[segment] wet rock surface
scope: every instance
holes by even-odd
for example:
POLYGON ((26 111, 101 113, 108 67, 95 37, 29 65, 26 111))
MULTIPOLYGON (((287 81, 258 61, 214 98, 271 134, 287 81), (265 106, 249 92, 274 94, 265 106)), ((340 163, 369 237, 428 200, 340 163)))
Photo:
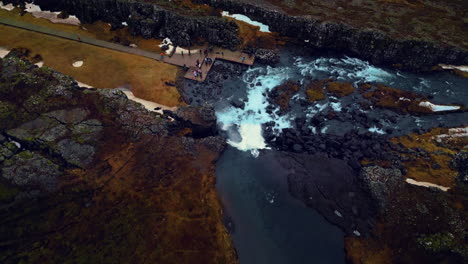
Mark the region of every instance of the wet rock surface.
POLYGON ((214 186, 214 162, 225 148, 224 139, 216 136, 214 128, 216 121, 213 110, 208 107, 191 107, 161 116, 128 99, 122 91, 110 90, 82 89, 70 78, 45 67, 38 68, 29 63, 11 56, 0 61, 0 216, 4 221, 0 228, 0 242, 9 246, 0 248, 0 263, 67 263, 83 261, 90 263, 142 263, 146 261, 158 263, 236 263, 235 251, 222 221, 222 211, 214 186))
POLYGON ((185 102, 191 105, 198 106, 205 104, 207 102, 211 103, 218 100, 220 95, 227 89, 236 89, 233 87, 229 87, 228 83, 232 80, 241 75, 248 67, 244 65, 222 61, 223 60, 216 60, 205 81, 201 83, 197 81, 187 80, 183 80, 177 87, 185 102))
POLYGON ((279 63, 280 59, 280 55, 275 51, 266 49, 257 49, 255 52, 255 58, 257 62, 264 64, 273 66, 279 63))
POLYGON ((28 151, 23 151, 5 161, 2 168, 2 176, 16 185, 21 186, 37 186, 41 189, 47 191, 53 191, 57 188, 58 178, 62 173, 61 172, 58 165, 38 154, 28 151))
POLYGON ((282 156, 281 161, 284 167, 292 171, 288 176, 289 189, 292 195, 302 201, 307 205, 315 209, 329 221, 334 224, 342 228, 349 236, 356 232, 363 235, 369 235, 376 215, 376 209, 374 203, 366 189, 362 188, 356 172, 344 161, 339 159, 331 158, 322 154, 316 154, 314 155, 289 153, 282 156))

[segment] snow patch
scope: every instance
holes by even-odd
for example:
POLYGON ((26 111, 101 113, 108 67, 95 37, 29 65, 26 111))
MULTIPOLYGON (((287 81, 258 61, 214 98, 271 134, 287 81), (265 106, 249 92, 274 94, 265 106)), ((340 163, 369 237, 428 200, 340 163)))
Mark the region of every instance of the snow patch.
POLYGON ((15 143, 15 145, 19 150, 21 148, 21 144, 19 142, 15 141, 11 141, 14 145, 15 143))
POLYGON ((25 6, 25 10, 23 10, 29 13, 37 12, 41 12, 42 11, 39 5, 35 5, 34 3, 26 3, 25 6))
POLYGON ((456 106, 440 105, 432 104, 432 103, 428 101, 424 101, 419 103, 419 106, 426 107, 430 109, 431 111, 435 112, 444 111, 448 111, 459 110, 460 108, 460 106, 456 106))
POLYGON ((342 218, 342 214, 338 211, 336 210, 334 211, 335 215, 336 215, 341 218, 342 218))
POLYGON ((443 191, 446 191, 450 189, 449 187, 446 187, 438 185, 432 183, 424 182, 419 182, 409 178, 408 179, 407 177, 406 182, 413 185, 425 187, 430 188, 435 188, 439 189, 443 191))
POLYGON ((461 71, 468 72, 468 66, 464 65, 458 66, 442 64, 439 64, 440 67, 444 69, 456 69, 461 71))
POLYGON ((0 58, 4 58, 9 52, 10 51, 5 48, 1 47, 0 48, 0 58))
MULTIPOLYGON (((168 49, 164 52, 169 55, 171 54, 174 49, 175 49, 174 53, 172 54, 183 54, 188 55, 190 50, 179 47, 175 47, 172 42, 169 38, 165 38, 160 45, 157 46, 161 47, 166 45, 169 46, 169 49, 168 49)), ((190 52, 192 54, 197 54, 199 51, 199 49, 191 49, 190 52)))
POLYGON ((1 0, 0 3, 0 8, 8 11, 12 11, 15 8, 13 4, 10 3, 5 5, 1 0))
POLYGON ((24 11, 32 14, 34 17, 47 19, 53 23, 58 23, 74 25, 80 25, 81 23, 79 19, 75 16, 73 15, 69 15, 69 17, 64 19, 58 17, 58 15, 62 12, 57 12, 45 11, 41 10, 40 6, 33 3, 26 3, 24 11))
POLYGON ((78 68, 78 67, 82 67, 83 63, 83 61, 76 61, 72 63, 73 67, 78 68))
POLYGON ((76 81, 79 86, 85 88, 89 88, 87 89, 91 88, 95 88, 94 87, 84 83, 77 81, 76 81))
POLYGON ((442 134, 437 136, 436 140, 437 142, 441 142, 443 138, 453 138, 464 137, 468 137, 468 127, 463 127, 465 128, 452 128, 448 130, 448 134, 442 134))
POLYGON ((258 31, 263 32, 270 33, 269 26, 259 22, 251 20, 250 18, 244 15, 240 14, 232 14, 232 15, 228 12, 227 11, 223 11, 222 14, 222 16, 226 17, 230 17, 240 21, 242 21, 252 25, 260 27, 260 30, 258 31))
POLYGON ((115 88, 119 90, 120 90, 126 95, 128 99, 136 102, 139 103, 145 107, 148 111, 155 112, 162 114, 163 114, 163 110, 177 111, 176 110, 178 109, 175 107, 168 107, 168 106, 149 101, 136 97, 133 93, 133 92, 126 88, 115 88), (154 110, 157 109, 159 110, 154 110))

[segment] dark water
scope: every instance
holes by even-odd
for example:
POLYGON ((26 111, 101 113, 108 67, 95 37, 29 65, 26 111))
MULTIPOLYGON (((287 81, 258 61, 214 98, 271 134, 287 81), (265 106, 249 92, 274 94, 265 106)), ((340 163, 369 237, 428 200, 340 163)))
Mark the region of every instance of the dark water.
POLYGON ((245 264, 324 263, 345 263, 345 258, 343 241, 344 235, 342 231, 329 223, 311 208, 306 208, 302 203, 291 196, 288 191, 286 172, 276 161, 274 151, 263 151, 258 158, 253 158, 249 152, 243 152, 229 146, 217 164, 216 176, 217 180, 217 189, 220 194, 226 213, 231 219, 234 231, 232 235, 239 257, 240 263, 245 264))

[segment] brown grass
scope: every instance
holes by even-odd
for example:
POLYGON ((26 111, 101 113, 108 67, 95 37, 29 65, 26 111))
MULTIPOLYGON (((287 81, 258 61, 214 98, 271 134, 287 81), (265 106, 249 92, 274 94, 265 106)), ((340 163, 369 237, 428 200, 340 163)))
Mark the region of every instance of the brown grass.
POLYGON ((181 97, 175 87, 165 85, 166 80, 174 83, 178 69, 174 66, 145 58, 89 45, 6 26, 0 25, 0 46, 10 49, 21 47, 29 49, 32 53, 41 55, 45 65, 65 74, 69 75, 79 81, 98 88, 115 88, 121 86, 130 86, 135 95, 143 99, 170 106, 182 105, 181 97), (77 60, 85 61, 81 68, 73 68, 72 63, 77 60))
POLYGON ((351 83, 333 82, 327 84, 327 90, 336 96, 341 97, 346 96, 354 92, 356 90, 355 89, 351 83))
POLYGON ((241 48, 250 47, 260 48, 273 49, 278 48, 286 44, 287 38, 285 37, 281 37, 278 33, 274 33, 260 32, 260 27, 252 25, 243 21, 240 21, 232 18, 226 17, 227 21, 235 21, 239 27, 239 35, 242 39, 241 48))
POLYGON ((320 101, 321 100, 325 99, 324 86, 330 80, 322 80, 320 81, 313 81, 307 86, 306 90, 306 94, 310 102, 320 101))
POLYGON ((371 101, 374 105, 378 107, 392 109, 392 110, 404 113, 417 113, 422 114, 433 113, 429 108, 420 106, 419 103, 422 101, 427 100, 424 96, 412 92, 399 90, 394 88, 382 85, 376 85, 375 89, 369 92, 368 86, 363 85, 358 89, 361 91, 368 91, 363 94, 363 97, 371 101), (403 100, 399 99, 402 98, 403 100))
POLYGON ((451 168, 450 163, 452 159, 452 155, 461 149, 468 143, 468 138, 466 137, 444 139, 440 142, 435 141, 438 135, 449 133, 447 128, 436 128, 422 135, 412 134, 396 138, 392 138, 390 142, 397 144, 401 143, 406 148, 412 149, 417 148, 421 148, 428 152, 428 156, 426 158, 422 158, 412 153, 402 153, 401 155, 411 158, 408 161, 403 163, 407 171, 407 177, 412 178, 418 181, 428 182, 452 188, 455 186, 455 179, 457 174, 458 173, 451 168), (434 163, 438 163, 441 167, 437 169, 431 168, 434 163))
POLYGON ((120 39, 121 43, 136 44, 141 49, 159 53, 163 50, 157 45, 161 44, 161 41, 156 39, 145 39, 141 37, 131 35, 127 27, 120 28, 116 30, 112 31, 110 25, 101 21, 98 21, 92 24, 83 24, 82 26, 78 26, 65 24, 59 24, 53 23, 46 19, 36 18, 31 13, 27 13, 21 17, 18 7, 12 11, 8 11, 0 9, 0 16, 15 20, 38 25, 62 31, 106 41, 110 41, 114 38, 120 39))

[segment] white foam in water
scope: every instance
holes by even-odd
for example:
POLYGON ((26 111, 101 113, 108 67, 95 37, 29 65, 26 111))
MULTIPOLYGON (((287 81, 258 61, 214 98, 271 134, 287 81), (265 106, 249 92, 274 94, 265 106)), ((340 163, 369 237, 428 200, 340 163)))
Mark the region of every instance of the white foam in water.
POLYGON ((244 15, 240 14, 232 14, 232 16, 229 12, 223 11, 222 14, 222 16, 226 17, 230 17, 247 23, 252 25, 260 27, 260 32, 265 32, 270 33, 269 26, 259 22, 251 20, 250 18, 244 15))
POLYGON ((333 110, 337 112, 341 112, 342 108, 341 103, 339 102, 335 102, 337 103, 330 103, 331 106, 333 110))
POLYGON ((310 62, 305 62, 303 57, 297 57, 294 65, 299 68, 301 75, 307 77, 316 77, 320 74, 325 74, 329 76, 336 76, 336 79, 341 80, 352 80, 356 82, 382 82, 395 77, 394 75, 384 70, 371 65, 366 61, 355 58, 345 57, 340 59, 334 58, 328 58, 322 57, 310 62))
POLYGON ((275 114, 272 116, 266 112, 266 108, 269 104, 265 95, 268 91, 280 84, 284 81, 288 79, 287 75, 288 67, 280 67, 274 68, 269 67, 265 68, 257 68, 247 70, 243 77, 243 81, 247 84, 248 90, 244 110, 230 106, 216 113, 218 121, 221 125, 221 129, 226 130, 239 129, 239 133, 241 137, 241 142, 235 142, 231 139, 227 142, 242 151, 250 151, 254 156, 258 155, 258 150, 268 148, 262 134, 262 125, 268 122, 275 121, 275 130, 291 127, 288 115, 280 117, 275 114), (259 83, 262 85, 257 85, 259 83))
MULTIPOLYGON (((266 109, 269 104, 265 95, 273 88, 287 80, 291 77, 297 77, 314 78, 321 74, 326 76, 330 75, 354 82, 383 82, 395 76, 382 69, 372 66, 368 62, 353 58, 327 58, 323 57, 308 61, 304 58, 296 57, 294 65, 290 67, 286 66, 271 68, 272 67, 248 69, 243 76, 243 81, 248 88, 247 95, 247 99, 244 110, 229 105, 225 108, 217 111, 217 118, 221 128, 229 133, 229 144, 243 151, 251 151, 254 156, 258 154, 258 150, 268 148, 262 133, 262 125, 272 121, 275 123, 274 130, 278 134, 282 129, 292 127, 290 121, 292 118, 288 115, 282 116, 278 116, 276 111, 271 115, 266 112, 266 109), (238 138, 240 133, 241 140, 238 138)), ((330 106, 336 111, 342 111, 342 105, 338 102, 334 103, 322 102, 309 107, 306 112, 306 117, 310 118, 319 112, 330 106)), ((320 132, 325 134, 328 128, 327 126, 318 131, 314 128, 311 128, 314 133, 320 132)), ((380 129, 372 128, 368 131, 383 134, 386 133, 380 129)))
POLYGON ((228 139, 228 144, 241 150, 251 150, 253 156, 257 157, 259 153, 257 149, 266 149, 267 146, 263 137, 261 124, 254 124, 242 123, 240 126, 239 132, 241 136, 242 140, 239 142, 234 142, 228 139))
POLYGON ((381 134, 385 134, 385 132, 381 129, 374 126, 374 127, 369 128, 368 131, 374 133, 381 134))

